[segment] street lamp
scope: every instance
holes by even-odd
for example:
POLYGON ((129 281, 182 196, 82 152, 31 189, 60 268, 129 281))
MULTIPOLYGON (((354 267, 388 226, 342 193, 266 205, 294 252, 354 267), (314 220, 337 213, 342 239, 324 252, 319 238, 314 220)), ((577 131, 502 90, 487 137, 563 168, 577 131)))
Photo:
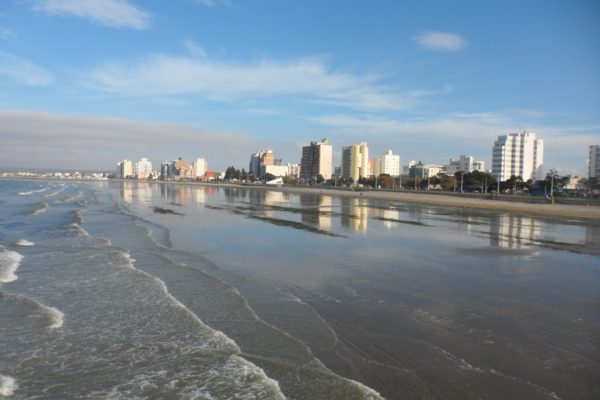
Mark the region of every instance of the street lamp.
POLYGON ((463 181, 464 175, 468 173, 469 172, 465 172, 461 173, 461 182, 460 191, 462 195, 463 192, 463 181))

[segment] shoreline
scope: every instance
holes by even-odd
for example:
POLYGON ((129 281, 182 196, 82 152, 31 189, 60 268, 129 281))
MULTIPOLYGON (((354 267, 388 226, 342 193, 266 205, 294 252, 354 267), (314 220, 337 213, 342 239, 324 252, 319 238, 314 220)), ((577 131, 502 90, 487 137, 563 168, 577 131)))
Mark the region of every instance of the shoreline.
POLYGON ((527 203, 516 200, 501 200, 455 196, 451 195, 408 192, 402 191, 388 191, 372 190, 358 191, 338 189, 325 187, 279 186, 251 185, 244 185, 229 183, 215 183, 180 181, 146 181, 124 180, 57 179, 37 178, 12 178, 1 178, 6 180, 33 179, 52 181, 91 182, 120 182, 198 186, 285 192, 290 193, 324 195, 339 197, 362 198, 373 200, 394 201, 415 204, 423 204, 439 206, 509 212, 520 214, 529 214, 590 220, 600 220, 600 207, 595 205, 586 206, 575 204, 561 204, 527 203))

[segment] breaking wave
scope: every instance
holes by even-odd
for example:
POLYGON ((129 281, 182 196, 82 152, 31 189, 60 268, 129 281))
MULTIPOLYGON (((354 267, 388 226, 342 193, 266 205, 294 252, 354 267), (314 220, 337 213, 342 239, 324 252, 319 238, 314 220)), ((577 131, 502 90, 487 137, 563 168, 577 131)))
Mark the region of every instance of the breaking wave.
POLYGON ((0 283, 6 283, 14 281, 18 279, 17 275, 15 273, 19 266, 23 256, 17 252, 8 250, 0 246, 0 283))
POLYGON ((49 206, 46 202, 39 204, 31 213, 31 215, 37 215, 42 213, 48 210, 49 206))
POLYGON ((15 379, 9 376, 3 375, 0 374, 0 396, 7 397, 12 396, 14 392, 18 389, 18 386, 15 379))
POLYGON ((34 246, 34 243, 25 239, 19 239, 14 242, 15 245, 25 247, 34 246))

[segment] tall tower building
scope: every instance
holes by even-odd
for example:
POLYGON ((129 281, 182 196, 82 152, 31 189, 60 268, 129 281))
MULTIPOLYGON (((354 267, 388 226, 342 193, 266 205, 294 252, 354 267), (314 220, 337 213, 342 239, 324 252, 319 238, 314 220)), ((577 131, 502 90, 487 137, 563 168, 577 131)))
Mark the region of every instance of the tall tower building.
POLYGON ((511 176, 519 176, 524 180, 539 180, 543 179, 543 140, 537 138, 536 133, 525 132, 498 136, 498 139, 494 143, 492 155, 492 174, 498 177, 502 180, 510 179, 511 176))
POLYGON ((273 150, 262 150, 251 155, 249 166, 249 171, 255 178, 262 177, 265 173, 265 167, 268 165, 274 165, 275 162, 273 150))
POLYGON ((117 164, 117 174, 118 178, 122 179, 133 178, 135 175, 135 166, 133 162, 129 160, 123 160, 117 164))
POLYGON ((349 146, 342 148, 342 177, 346 179, 351 178, 356 181, 360 178, 369 176, 369 169, 368 146, 366 142, 362 142, 362 143, 349 146))
POLYGON ((208 168, 206 160, 202 158, 198 158, 192 163, 193 175, 193 176, 197 178, 198 177, 204 176, 204 175, 208 168))
POLYGON ((309 146, 304 146, 302 149, 302 156, 300 168, 300 174, 303 179, 307 181, 311 181, 320 175, 327 180, 332 178, 332 158, 333 154, 331 145, 326 138, 320 142, 311 142, 309 146))
POLYGON ((142 158, 137 162, 136 167, 136 173, 137 179, 146 179, 152 175, 152 165, 150 161, 146 158, 142 158))
POLYGON ((588 174, 588 178, 600 178, 600 145, 590 145, 589 156, 588 174))

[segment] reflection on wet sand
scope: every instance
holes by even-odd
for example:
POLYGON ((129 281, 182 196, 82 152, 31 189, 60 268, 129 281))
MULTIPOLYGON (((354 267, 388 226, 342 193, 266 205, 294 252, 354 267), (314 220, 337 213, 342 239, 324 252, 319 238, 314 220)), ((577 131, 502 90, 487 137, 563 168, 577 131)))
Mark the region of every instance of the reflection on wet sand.
POLYGON ((352 198, 340 198, 341 206, 341 226, 359 233, 367 233, 368 225, 368 202, 366 199, 352 198))
POLYGON ((501 247, 511 249, 517 249, 529 246, 537 239, 541 237, 541 229, 540 222, 530 217, 520 216, 516 216, 508 214, 495 214, 490 219, 490 245, 496 247, 501 247))

